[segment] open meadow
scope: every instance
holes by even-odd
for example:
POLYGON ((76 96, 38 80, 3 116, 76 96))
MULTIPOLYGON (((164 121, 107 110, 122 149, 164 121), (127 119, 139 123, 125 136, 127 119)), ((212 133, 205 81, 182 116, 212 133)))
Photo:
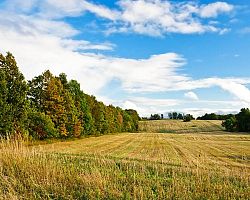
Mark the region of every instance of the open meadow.
POLYGON ((35 145, 28 146, 19 141, 2 142, 0 158, 0 199, 7 199, 248 199, 250 195, 250 134, 231 133, 223 132, 219 121, 196 121, 185 123, 180 121, 176 122, 166 120, 164 121, 140 122, 140 130, 145 132, 133 133, 126 133, 85 138, 71 141, 57 142, 49 144, 35 145), (165 130, 158 134, 156 130, 165 130), (185 134, 184 130, 188 130, 185 134))

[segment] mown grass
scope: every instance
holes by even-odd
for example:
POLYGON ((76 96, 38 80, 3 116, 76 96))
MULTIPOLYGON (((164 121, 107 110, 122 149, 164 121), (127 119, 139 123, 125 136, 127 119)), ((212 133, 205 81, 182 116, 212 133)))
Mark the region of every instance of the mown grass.
POLYGON ((187 133, 202 132, 206 132, 223 131, 224 129, 221 125, 222 121, 218 120, 193 120, 189 122, 184 122, 181 120, 153 120, 151 121, 141 121, 139 127, 139 131, 144 132, 148 132, 169 133, 187 133))
POLYGON ((248 199, 250 195, 250 135, 234 134, 227 134, 218 131, 217 134, 180 134, 140 133, 109 135, 78 140, 61 142, 51 144, 31 146, 24 145, 22 141, 3 141, 0 146, 1 150, 0 157, 0 199, 248 199))

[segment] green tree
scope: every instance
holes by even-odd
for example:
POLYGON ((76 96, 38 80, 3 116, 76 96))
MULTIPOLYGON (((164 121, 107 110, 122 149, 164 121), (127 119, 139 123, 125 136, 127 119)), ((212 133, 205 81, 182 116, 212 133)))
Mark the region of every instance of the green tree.
POLYGON ((28 87, 24 77, 22 73, 20 72, 14 57, 9 51, 5 57, 0 53, 0 69, 1 77, 0 81, 1 87, 1 99, 2 109, 1 107, 2 114, 5 119, 1 123, 1 134, 21 133, 25 133, 25 122, 27 118, 27 110, 28 106, 27 95, 28 87))
POLYGON ((190 114, 186 114, 183 119, 184 122, 189 122, 195 118, 190 114))
POLYGON ((183 120, 183 116, 180 112, 177 117, 177 119, 183 120))
POLYGON ((137 132, 139 128, 139 122, 140 118, 136 110, 130 109, 129 109, 124 110, 131 116, 132 122, 132 131, 133 131, 137 132))
POLYGON ((152 120, 160 120, 161 118, 162 117, 158 114, 151 114, 149 119, 152 120))
POLYGON ((86 96, 80 88, 80 84, 75 80, 71 80, 68 85, 69 89, 70 92, 74 101, 74 105, 75 105, 78 111, 78 115, 79 123, 81 123, 82 128, 81 130, 81 134, 92 134, 93 130, 94 122, 92 118, 92 116, 89 105, 88 104, 86 98, 86 96))
POLYGON ((177 112, 173 112, 172 115, 173 119, 177 119, 178 113, 177 112))
POLYGON ((123 110, 122 112, 123 122, 123 127, 122 131, 125 132, 132 132, 133 128, 132 125, 133 121, 132 123, 132 117, 127 112, 123 110))
POLYGON ((7 133, 11 133, 13 129, 12 124, 12 119, 11 115, 9 115, 11 108, 9 104, 7 103, 8 93, 7 82, 5 78, 5 74, 2 68, 0 68, 0 134, 2 134, 6 135, 7 133))
POLYGON ((228 131, 232 132, 237 130, 237 120, 234 115, 233 117, 231 117, 222 122, 222 126, 225 127, 226 131, 228 131))
POLYGON ((236 115, 237 123, 237 127, 238 131, 247 132, 249 132, 250 130, 250 110, 247 108, 242 108, 240 112, 236 115))
POLYGON ((33 138, 38 139, 43 139, 55 137, 58 137, 58 131, 55 129, 54 124, 50 118, 49 116, 45 115, 45 113, 43 113, 35 111, 31 111, 28 115, 29 128, 28 126, 29 133, 33 138))

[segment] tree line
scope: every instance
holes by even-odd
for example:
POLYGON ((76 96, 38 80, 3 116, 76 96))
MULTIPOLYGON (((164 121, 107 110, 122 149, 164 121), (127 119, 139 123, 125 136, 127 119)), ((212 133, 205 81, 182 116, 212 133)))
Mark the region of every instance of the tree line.
MULTIPOLYGON (((177 120, 184 120, 182 121, 187 122, 195 119, 191 114, 187 114, 174 112, 169 112, 168 115, 168 119, 177 120)), ((149 118, 145 117, 142 118, 142 120, 160 120, 164 119, 164 115, 162 114, 155 113, 157 114, 151 114, 149 118)))
POLYGON ((138 129, 138 123, 139 117, 137 111, 130 109, 124 110, 119 107, 115 107, 112 105, 106 106, 101 102, 97 101, 95 97, 84 93, 80 88, 80 84, 75 80, 68 81, 66 74, 62 73, 58 76, 54 76, 50 71, 46 71, 40 75, 27 82, 18 67, 13 55, 8 52, 5 56, 0 53, 0 135, 3 136, 14 134, 22 134, 37 139, 79 137, 85 135, 91 135, 112 133, 119 132, 136 132, 138 129))
POLYGON ((222 122, 222 126, 225 127, 226 130, 232 132, 238 131, 241 132, 250 132, 250 110, 247 108, 242 108, 240 112, 238 114, 234 115, 232 115, 224 121, 222 122))
POLYGON ((197 118, 197 120, 225 120, 233 116, 233 114, 219 115, 220 114, 210 113, 211 114, 206 113, 206 114, 197 118))

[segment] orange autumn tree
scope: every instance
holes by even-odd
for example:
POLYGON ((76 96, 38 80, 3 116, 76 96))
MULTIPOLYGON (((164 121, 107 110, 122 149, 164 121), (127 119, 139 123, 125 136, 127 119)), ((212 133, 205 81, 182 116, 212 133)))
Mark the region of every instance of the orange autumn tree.
POLYGON ((68 90, 64 86, 59 78, 54 76, 47 70, 40 76, 33 79, 30 83, 31 88, 30 91, 30 96, 32 96, 31 101, 33 100, 33 105, 35 105, 37 109, 40 109, 40 112, 44 112, 48 116, 50 117, 59 133, 60 137, 68 137, 73 136, 77 137, 80 136, 81 130, 81 124, 77 117, 77 110, 75 106, 72 98, 68 90), (34 95, 38 94, 39 98, 34 95), (39 103, 35 100, 39 99, 39 103))

